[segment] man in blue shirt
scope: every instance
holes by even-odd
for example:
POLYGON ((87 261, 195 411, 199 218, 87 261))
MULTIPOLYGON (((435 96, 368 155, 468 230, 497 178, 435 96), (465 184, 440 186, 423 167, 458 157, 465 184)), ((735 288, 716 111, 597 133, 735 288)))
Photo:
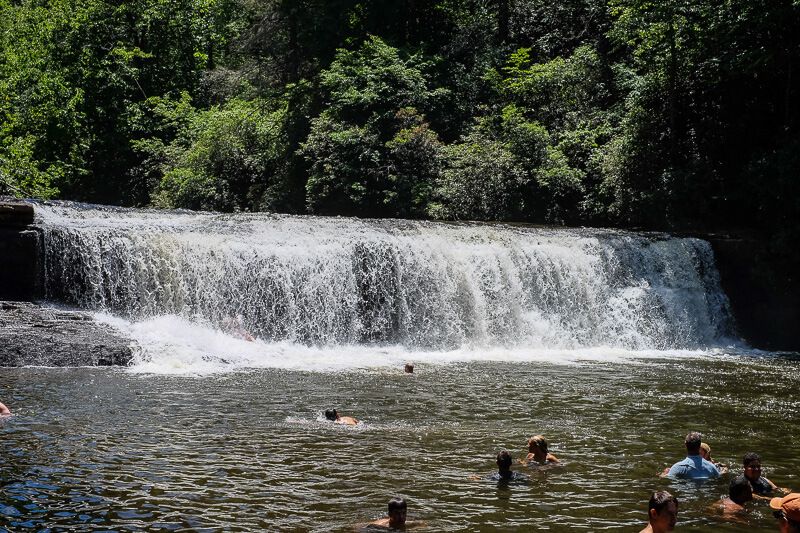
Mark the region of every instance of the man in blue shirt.
POLYGON ((718 468, 712 463, 704 459, 700 456, 700 452, 702 436, 699 432, 691 432, 686 435, 685 442, 687 453, 687 457, 683 460, 673 465, 666 474, 669 477, 688 479, 701 479, 716 478, 720 476, 718 468))

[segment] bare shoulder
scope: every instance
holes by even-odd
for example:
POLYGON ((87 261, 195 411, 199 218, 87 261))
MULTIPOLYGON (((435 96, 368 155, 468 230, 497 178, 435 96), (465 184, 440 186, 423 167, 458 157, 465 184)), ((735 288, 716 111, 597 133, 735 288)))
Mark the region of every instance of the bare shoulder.
POLYGON ((549 462, 560 463, 560 461, 554 454, 550 453, 549 452, 545 460, 549 462))

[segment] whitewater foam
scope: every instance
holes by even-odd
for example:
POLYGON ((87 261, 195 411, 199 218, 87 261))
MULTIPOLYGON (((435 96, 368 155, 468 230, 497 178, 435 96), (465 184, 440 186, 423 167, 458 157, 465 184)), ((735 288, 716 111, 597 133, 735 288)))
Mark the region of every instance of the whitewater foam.
POLYGON ((270 342, 257 339, 251 342, 225 333, 216 328, 176 316, 162 316, 140 321, 130 321, 106 314, 96 313, 94 319, 110 324, 132 338, 139 348, 128 370, 133 373, 171 375, 205 375, 243 371, 250 369, 272 369, 319 372, 381 371, 400 372, 407 361, 414 361, 418 372, 424 372, 431 367, 476 362, 535 363, 557 365, 576 365, 588 363, 615 363, 640 364, 652 359, 700 358, 726 353, 723 348, 683 350, 633 350, 604 346, 574 349, 481 347, 465 346, 450 350, 411 350, 401 345, 371 346, 359 345, 311 346, 287 342, 270 342))

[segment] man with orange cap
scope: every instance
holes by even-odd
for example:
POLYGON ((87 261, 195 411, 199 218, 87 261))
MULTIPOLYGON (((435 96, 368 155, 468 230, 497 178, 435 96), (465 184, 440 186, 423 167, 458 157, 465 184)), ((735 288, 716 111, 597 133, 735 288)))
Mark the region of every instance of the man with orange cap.
POLYGON ((779 522, 779 529, 781 533, 800 533, 800 493, 791 493, 785 496, 773 498, 770 502, 770 507, 775 511, 774 513, 779 522))

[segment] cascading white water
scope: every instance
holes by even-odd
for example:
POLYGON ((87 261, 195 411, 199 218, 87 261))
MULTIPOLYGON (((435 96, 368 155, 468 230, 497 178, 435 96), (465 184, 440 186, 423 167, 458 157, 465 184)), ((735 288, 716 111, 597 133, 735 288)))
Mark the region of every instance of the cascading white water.
POLYGON ((192 322, 225 328, 235 323, 263 341, 327 347, 341 345, 394 345, 416 350, 446 350, 458 347, 571 349, 601 346, 637 350, 691 349, 722 345, 732 333, 728 302, 720 286, 710 246, 703 240, 594 229, 552 229, 510 226, 245 214, 232 215, 116 209, 49 203, 36 208, 44 236, 47 298, 137 321, 172 314, 192 322))

